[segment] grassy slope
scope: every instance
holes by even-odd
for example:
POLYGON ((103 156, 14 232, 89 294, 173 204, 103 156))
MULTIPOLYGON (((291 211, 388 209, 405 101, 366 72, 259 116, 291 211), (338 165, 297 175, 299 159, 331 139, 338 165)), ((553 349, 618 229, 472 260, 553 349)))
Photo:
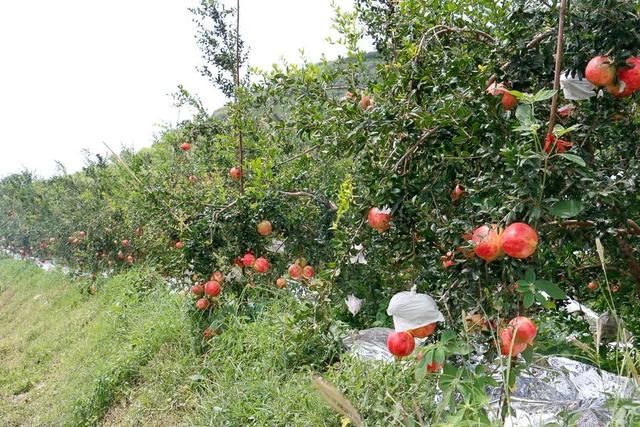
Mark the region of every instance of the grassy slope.
POLYGON ((141 297, 132 289, 141 279, 141 273, 130 273, 99 284, 99 292, 95 297, 83 292, 59 273, 46 273, 23 262, 1 260, 0 266, 0 417, 6 425, 71 425, 94 424, 118 401, 127 401, 127 411, 111 411, 127 423, 163 424, 176 420, 189 409, 190 393, 172 389, 172 381, 184 370, 191 370, 191 359, 185 359, 190 336, 189 323, 182 312, 180 301, 165 292, 153 292, 141 297), (175 407, 170 404, 176 399, 176 392, 182 405, 175 407), (153 398, 149 396, 149 384, 153 384, 153 398))
POLYGON ((367 363, 347 357, 327 369, 321 363, 332 344, 318 330, 308 307, 298 304, 286 291, 274 297, 254 319, 230 316, 225 319, 226 330, 208 343, 205 354, 199 353, 201 332, 189 318, 190 299, 163 292, 158 276, 141 270, 129 272, 99 282, 97 295, 86 293, 86 284, 71 281, 60 273, 46 272, 24 262, 0 259, 0 425, 133 425, 156 426, 176 425, 254 426, 276 425, 299 426, 340 426, 340 417, 331 411, 313 389, 310 378, 315 369, 341 389, 360 411, 369 426, 404 425, 416 399, 423 402, 431 401, 430 388, 415 384, 410 366, 367 363))

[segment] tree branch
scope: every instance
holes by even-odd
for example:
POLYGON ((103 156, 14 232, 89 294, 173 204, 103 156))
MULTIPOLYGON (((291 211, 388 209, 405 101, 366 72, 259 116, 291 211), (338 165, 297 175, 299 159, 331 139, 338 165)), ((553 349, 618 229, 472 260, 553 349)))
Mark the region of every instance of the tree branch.
POLYGON ((559 12, 559 20, 557 44, 556 51, 554 84, 553 88, 555 92, 552 101, 548 129, 547 134, 552 134, 556 123, 558 102, 560 86, 560 77, 562 66, 564 34, 564 30, 566 7, 566 0, 561 0, 559 12))

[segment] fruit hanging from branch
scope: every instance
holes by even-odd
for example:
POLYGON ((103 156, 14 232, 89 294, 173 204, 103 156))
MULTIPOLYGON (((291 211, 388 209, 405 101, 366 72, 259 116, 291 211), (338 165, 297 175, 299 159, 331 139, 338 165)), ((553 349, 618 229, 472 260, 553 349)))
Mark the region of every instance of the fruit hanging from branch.
POLYGON ((309 265, 307 265, 303 268, 302 273, 303 277, 308 280, 311 280, 314 276, 315 275, 315 271, 313 267, 309 265))
POLYGON ((204 298, 201 298, 196 301, 196 308, 201 311, 203 311, 209 308, 210 303, 208 299, 204 298))
POLYGON ((256 257, 250 252, 247 252, 242 258, 242 265, 245 267, 252 267, 256 261, 256 257))
POLYGON ((527 258, 535 252, 538 242, 538 236, 535 230, 527 224, 523 223, 513 223, 506 228, 502 234, 501 241, 502 250, 508 255, 514 258, 521 259, 527 258))
POLYGON ((200 296, 204 295, 204 286, 201 284, 195 284, 191 287, 191 291, 194 295, 198 296, 200 296))
POLYGON ((488 262, 491 262, 503 254, 501 243, 501 231, 495 223, 490 226, 485 225, 475 229, 472 235, 472 240, 475 245, 475 254, 482 259, 488 262))
POLYGON ((528 345, 532 345, 533 341, 537 334, 537 328, 534 322, 530 319, 526 317, 522 316, 518 316, 510 321, 508 325, 511 327, 514 341, 518 344, 524 343, 528 345))
POLYGON ((401 332, 394 332, 389 335, 387 341, 387 346, 390 352, 395 356, 399 358, 404 357, 410 355, 413 351, 415 347, 415 340, 413 336, 405 330, 401 332))
POLYGON ((229 177, 233 180, 238 181, 241 179, 242 175, 242 171, 239 167, 233 166, 229 171, 229 177))
POLYGON ((599 87, 612 85, 616 77, 616 68, 608 56, 600 55, 591 59, 587 65, 585 71, 585 78, 594 85, 599 87))
POLYGON ((257 226, 257 232, 262 236, 268 236, 272 231, 272 226, 271 222, 267 220, 262 220, 257 226))
POLYGON ((499 333, 500 343, 500 351, 503 356, 508 356, 515 357, 527 349, 527 343, 518 343, 514 342, 511 328, 505 328, 499 333))
POLYGON ((220 295, 221 291, 221 287, 219 283, 215 281, 209 281, 204 285, 204 290, 205 294, 212 297, 216 297, 220 295))
POLYGON ((288 273, 291 278, 291 279, 298 280, 302 277, 302 273, 303 271, 299 264, 295 263, 291 265, 290 265, 288 269, 288 273))
POLYGON ((270 266, 268 260, 263 257, 262 257, 255 259, 254 267, 255 271, 259 273, 265 273, 269 270, 270 266))
POLYGON ((191 145, 189 143, 185 142, 180 145, 180 149, 185 152, 189 151, 191 149, 191 145))
POLYGON ((286 279, 283 277, 279 277, 276 281, 276 286, 280 289, 284 288, 286 285, 286 279))
POLYGON ((390 228, 391 214, 391 210, 388 208, 379 209, 374 207, 369 210, 367 219, 370 227, 376 230, 380 233, 384 232, 390 228))

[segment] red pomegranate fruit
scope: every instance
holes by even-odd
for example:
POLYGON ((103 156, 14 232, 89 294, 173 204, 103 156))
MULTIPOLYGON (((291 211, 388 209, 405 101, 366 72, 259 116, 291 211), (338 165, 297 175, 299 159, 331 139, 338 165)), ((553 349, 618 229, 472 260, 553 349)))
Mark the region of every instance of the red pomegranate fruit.
POLYGON ((395 356, 399 358, 407 356, 412 353, 415 347, 415 340, 413 336, 406 331, 400 332, 394 332, 390 334, 387 340, 387 346, 390 352, 395 356))
POLYGON ((490 262, 502 255, 501 242, 501 231, 494 223, 491 227, 484 225, 473 231, 472 240, 475 246, 475 254, 482 259, 488 262, 490 262))
POLYGON ((205 298, 201 298, 196 301, 196 307, 197 309, 202 311, 206 310, 209 306, 210 304, 209 300, 205 298))
POLYGON ((191 287, 191 291, 194 295, 199 296, 205 295, 204 294, 204 286, 201 284, 196 284, 191 287))
POLYGON ((220 295, 221 291, 221 287, 219 283, 215 281, 209 281, 204 285, 204 290, 205 294, 212 297, 216 297, 220 295))
POLYGON ((254 268, 256 272, 261 273, 265 273, 269 270, 270 266, 268 260, 263 257, 259 257, 261 258, 256 259, 254 264, 254 268))
POLYGON ((502 250, 508 255, 514 258, 521 259, 527 258, 535 252, 538 242, 538 236, 535 230, 527 224, 523 223, 513 223, 506 228, 502 234, 502 250))
POLYGON ((281 289, 285 287, 286 285, 286 279, 282 277, 279 277, 276 281, 276 286, 281 289))
POLYGON ((229 172, 229 177, 234 180, 237 181, 239 181, 240 180, 242 176, 242 172, 240 168, 235 166, 231 168, 229 172))
POLYGON ((313 267, 309 265, 307 265, 303 268, 302 273, 303 277, 308 280, 311 280, 314 276, 315 275, 315 271, 313 267))
POLYGON ((180 147, 182 151, 186 152, 190 150, 191 146, 189 143, 185 142, 181 144, 180 147))
POLYGON ((391 220, 390 209, 386 208, 381 210, 377 208, 371 208, 368 213, 368 222, 369 226, 376 230, 380 233, 382 233, 389 229, 391 220))
POLYGON ((272 225, 269 221, 265 220, 262 220, 257 226, 257 231, 260 235, 264 236, 268 236, 272 231, 272 225))
POLYGON ((512 334, 515 342, 519 344, 524 343, 532 346, 534 338, 537 334, 537 328, 534 322, 530 319, 526 317, 522 316, 518 316, 510 321, 509 325, 512 329, 512 334))
POLYGON ((242 258, 242 263, 244 267, 252 267, 254 264, 256 260, 256 258, 251 252, 247 252, 242 258))
POLYGON ((508 356, 515 357, 527 349, 527 343, 519 343, 513 342, 512 330, 510 328, 506 328, 501 330, 499 334, 500 340, 500 351, 503 356, 508 356))
POLYGON ((594 85, 600 87, 609 85, 613 83, 616 76, 616 69, 608 56, 600 55, 591 59, 587 65, 585 71, 585 78, 594 85))
POLYGON ((437 327, 437 325, 434 321, 434 323, 428 324, 408 331, 413 337, 418 338, 425 338, 428 336, 432 335, 435 331, 437 327))
POLYGON ((293 264, 289 266, 288 271, 289 276, 293 279, 296 280, 300 279, 302 276, 302 268, 297 264, 293 264))

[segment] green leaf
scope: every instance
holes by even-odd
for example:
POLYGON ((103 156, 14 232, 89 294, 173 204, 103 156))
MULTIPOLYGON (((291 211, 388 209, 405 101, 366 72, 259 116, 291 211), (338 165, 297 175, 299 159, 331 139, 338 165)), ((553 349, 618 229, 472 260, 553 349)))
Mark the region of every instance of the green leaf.
POLYGON ((534 302, 534 295, 532 292, 528 292, 524 294, 523 303, 526 309, 532 306, 534 302))
POLYGON ((443 344, 445 344, 454 339, 455 339, 455 332, 451 331, 453 330, 448 330, 444 332, 443 332, 441 336, 440 341, 443 344))
POLYGON ((414 374, 416 382, 418 382, 422 380, 425 376, 426 375, 426 371, 427 361, 423 353, 423 356, 421 360, 417 363, 415 369, 414 374))
POLYGON ((533 102, 538 102, 546 100, 551 98, 555 95, 556 91, 551 89, 543 89, 539 91, 534 95, 533 96, 533 102))
POLYGON ((530 268, 528 268, 525 273, 524 279, 529 283, 531 283, 535 281, 536 280, 536 276, 534 270, 530 268))
POLYGON ((521 354, 527 363, 530 364, 533 362, 533 357, 534 353, 533 352, 533 348, 530 346, 528 346, 521 354))
POLYGON ((586 163, 585 162, 580 156, 572 154, 564 153, 560 153, 562 154, 557 154, 557 155, 565 158, 581 166, 586 167, 586 163))
POLYGON ((563 218, 570 218, 574 217, 584 210, 584 206, 581 201, 575 200, 563 200, 555 203, 550 207, 548 208, 549 212, 558 217, 563 218))
POLYGON ((566 299, 566 293, 559 287, 551 281, 543 280, 538 280, 533 283, 537 289, 546 293, 551 297, 555 299, 566 299))
POLYGON ((516 110, 516 117, 522 126, 529 127, 535 122, 535 118, 533 114, 532 107, 529 105, 523 104, 519 104, 516 110))
POLYGON ((444 347, 440 346, 435 351, 433 362, 434 360, 437 365, 441 365, 443 364, 445 360, 446 354, 444 347))

